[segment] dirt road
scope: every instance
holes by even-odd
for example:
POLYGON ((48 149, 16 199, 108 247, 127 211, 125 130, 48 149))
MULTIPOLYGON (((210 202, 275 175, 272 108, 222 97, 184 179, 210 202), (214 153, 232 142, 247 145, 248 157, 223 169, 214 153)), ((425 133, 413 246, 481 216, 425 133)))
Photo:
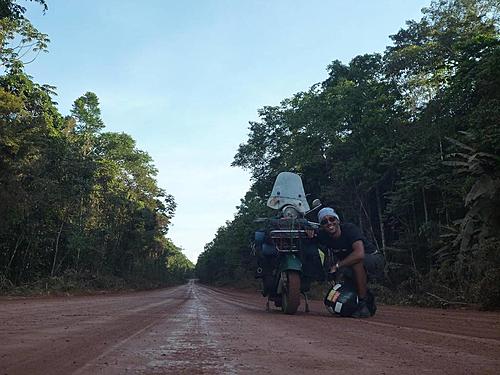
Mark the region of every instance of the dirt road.
POLYGON ((116 295, 36 299, 0 299, 0 374, 291 374, 500 374, 500 313, 493 313, 380 306, 376 316, 370 319, 361 320, 331 317, 320 301, 312 301, 310 313, 303 313, 303 305, 298 315, 288 316, 277 311, 265 312, 265 300, 257 293, 244 293, 231 290, 209 288, 192 283, 163 290, 116 295))

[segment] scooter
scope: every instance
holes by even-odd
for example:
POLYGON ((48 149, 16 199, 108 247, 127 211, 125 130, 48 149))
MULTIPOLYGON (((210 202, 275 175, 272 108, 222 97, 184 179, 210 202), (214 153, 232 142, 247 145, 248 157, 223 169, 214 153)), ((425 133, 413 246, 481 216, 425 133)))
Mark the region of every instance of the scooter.
POLYGON ((305 196, 302 181, 299 175, 289 172, 282 172, 276 178, 271 195, 268 200, 267 206, 280 212, 278 217, 269 219, 256 219, 260 223, 265 224, 263 229, 255 232, 255 247, 257 251, 258 259, 257 278, 262 278, 263 284, 262 295, 268 297, 265 309, 270 310, 270 302, 287 314, 295 314, 300 304, 300 296, 303 295, 305 300, 305 312, 309 311, 307 292, 314 275, 311 271, 319 260, 318 250, 312 239, 307 236, 306 230, 317 229, 319 224, 308 221, 305 216, 309 213, 318 209, 321 205, 318 199, 313 202, 314 208, 311 210, 305 196))

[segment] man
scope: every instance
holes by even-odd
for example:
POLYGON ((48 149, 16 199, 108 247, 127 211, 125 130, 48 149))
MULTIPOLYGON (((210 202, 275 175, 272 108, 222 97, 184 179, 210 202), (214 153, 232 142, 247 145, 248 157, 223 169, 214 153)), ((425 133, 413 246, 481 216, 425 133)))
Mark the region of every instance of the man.
POLYGON ((373 244, 366 240, 359 228, 353 224, 349 223, 341 223, 338 215, 333 208, 325 207, 318 212, 318 218, 320 225, 320 230, 316 237, 320 247, 325 248, 331 252, 333 256, 332 263, 329 272, 334 274, 339 270, 344 271, 346 267, 351 269, 353 274, 353 278, 356 284, 359 300, 358 309, 352 316, 358 318, 366 318, 372 316, 367 305, 367 272, 372 276, 377 277, 382 273, 384 261, 382 254, 377 251, 373 244))

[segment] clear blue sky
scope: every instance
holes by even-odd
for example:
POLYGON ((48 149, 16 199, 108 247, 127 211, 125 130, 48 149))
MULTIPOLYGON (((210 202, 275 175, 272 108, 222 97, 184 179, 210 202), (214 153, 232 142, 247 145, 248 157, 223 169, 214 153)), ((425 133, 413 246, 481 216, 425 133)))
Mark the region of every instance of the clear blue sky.
POLYGON ((230 166, 239 144, 246 141, 249 121, 257 120, 257 110, 266 105, 278 105, 280 101, 325 79, 327 65, 335 58, 347 63, 356 55, 383 51, 390 42, 389 35, 396 33, 410 19, 420 19, 422 8, 429 5, 430 0, 365 0, 353 1, 247 0, 84 0, 47 0, 49 10, 44 16, 37 4, 29 5, 28 17, 40 31, 48 34, 51 41, 48 54, 43 54, 26 68, 36 82, 57 86, 59 108, 63 115, 68 114, 74 100, 89 90, 99 97, 106 131, 127 132, 137 141, 137 146, 151 155, 159 172, 158 184, 175 197, 178 207, 169 236, 194 263, 206 244, 212 240, 217 229, 233 218, 237 206, 250 185, 248 173, 230 166))

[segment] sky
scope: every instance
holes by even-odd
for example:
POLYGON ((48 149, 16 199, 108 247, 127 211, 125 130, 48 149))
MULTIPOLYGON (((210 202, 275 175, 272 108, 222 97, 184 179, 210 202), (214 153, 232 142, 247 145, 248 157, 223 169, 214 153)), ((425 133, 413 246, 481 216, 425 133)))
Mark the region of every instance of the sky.
POLYGON ((158 171, 157 180, 159 186, 174 196, 177 207, 168 235, 194 264, 206 244, 212 241, 218 228, 234 218, 238 205, 251 185, 249 172, 230 166, 239 145, 247 141, 249 121, 258 121, 258 109, 268 105, 273 106, 327 78, 327 67, 334 59, 347 63, 357 55, 384 51, 391 42, 389 37, 405 26, 405 21, 421 19, 421 9, 429 5, 430 0, 186 0, 47 0, 48 10, 44 15, 39 4, 28 4, 27 16, 38 29, 50 37, 49 53, 41 55, 25 68, 37 83, 56 86, 58 108, 63 115, 69 115, 73 101, 90 90, 98 96, 106 131, 129 133, 137 142, 137 147, 151 156, 158 171))

